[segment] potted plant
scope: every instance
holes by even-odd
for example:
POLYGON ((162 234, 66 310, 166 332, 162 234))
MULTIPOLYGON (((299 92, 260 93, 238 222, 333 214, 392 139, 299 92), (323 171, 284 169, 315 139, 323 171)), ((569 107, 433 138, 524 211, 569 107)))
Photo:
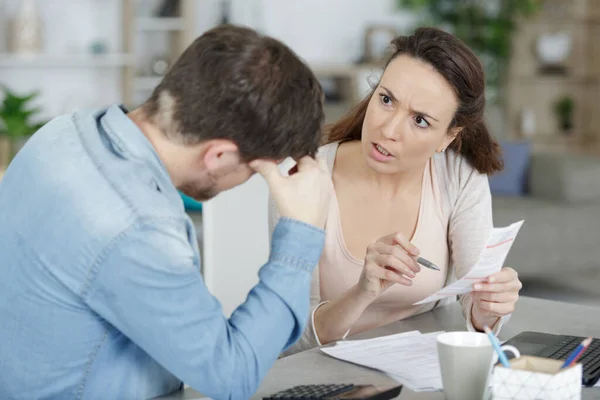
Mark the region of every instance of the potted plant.
POLYGON ((10 143, 10 151, 9 160, 22 147, 26 140, 38 130, 45 123, 37 123, 33 121, 40 112, 40 108, 31 106, 31 102, 40 95, 37 91, 26 95, 20 96, 13 92, 7 86, 0 86, 4 96, 3 100, 0 104, 0 137, 3 137, 2 141, 10 143))
POLYGON ((574 105, 574 100, 569 96, 565 95, 557 100, 554 104, 554 110, 558 120, 559 126, 563 133, 568 134, 572 131, 573 127, 574 105))

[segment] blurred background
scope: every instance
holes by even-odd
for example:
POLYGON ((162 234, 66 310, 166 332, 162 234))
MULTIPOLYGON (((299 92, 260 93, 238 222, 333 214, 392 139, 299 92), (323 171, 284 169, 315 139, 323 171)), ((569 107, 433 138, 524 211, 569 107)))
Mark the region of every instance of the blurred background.
MULTIPOLYGON (((522 219, 526 220, 506 263, 517 270, 525 284, 522 294, 600 306, 600 170, 600 0, 0 0, 0 173, 39 126, 55 116, 79 109, 103 107, 116 102, 133 108, 144 101, 183 49, 204 31, 222 23, 244 24, 284 41, 304 59, 317 74, 326 92, 328 123, 336 120, 365 95, 381 74, 380 61, 391 39, 398 34, 409 34, 420 25, 436 26, 459 35, 479 56, 486 70, 488 84, 486 120, 503 148, 506 171, 490 178, 496 227, 522 219)), ((223 304, 226 314, 241 302, 256 279, 256 270, 268 258, 266 187, 260 179, 252 178, 248 183, 202 205, 186 203, 197 226, 202 249, 204 279, 223 304)))

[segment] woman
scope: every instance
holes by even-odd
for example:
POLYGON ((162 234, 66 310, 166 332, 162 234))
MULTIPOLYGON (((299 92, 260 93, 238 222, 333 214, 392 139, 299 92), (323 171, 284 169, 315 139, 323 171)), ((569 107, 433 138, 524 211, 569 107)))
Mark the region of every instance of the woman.
MULTIPOLYGON (((435 28, 420 28, 411 36, 398 37, 392 43, 394 51, 375 90, 343 119, 327 129, 326 144, 319 150, 319 156, 325 159, 332 174, 334 190, 326 226, 326 244, 312 283, 311 303, 313 311, 304 336, 287 354, 343 338, 350 332, 357 333, 430 310, 449 301, 443 301, 416 306, 412 305, 466 274, 475 264, 492 228, 491 198, 487 175, 502 169, 503 165, 497 144, 488 131, 483 119, 485 103, 483 69, 477 57, 456 37, 435 28), (420 267, 416 260, 418 254, 438 265, 440 271, 420 267)), ((459 297, 469 330, 482 330, 486 324, 498 332, 503 318, 513 311, 521 284, 514 269, 506 268, 475 285, 473 293, 459 297)), ((277 216, 271 206, 271 227, 276 223, 277 216)))

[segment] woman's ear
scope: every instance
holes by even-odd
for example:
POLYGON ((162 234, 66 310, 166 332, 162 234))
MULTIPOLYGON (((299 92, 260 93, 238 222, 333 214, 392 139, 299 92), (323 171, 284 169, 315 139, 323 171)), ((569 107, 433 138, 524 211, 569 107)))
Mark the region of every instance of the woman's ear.
POLYGON ((445 136, 440 147, 439 149, 438 147, 438 152, 444 152, 457 137, 463 129, 462 127, 456 127, 451 129, 450 129, 445 136))

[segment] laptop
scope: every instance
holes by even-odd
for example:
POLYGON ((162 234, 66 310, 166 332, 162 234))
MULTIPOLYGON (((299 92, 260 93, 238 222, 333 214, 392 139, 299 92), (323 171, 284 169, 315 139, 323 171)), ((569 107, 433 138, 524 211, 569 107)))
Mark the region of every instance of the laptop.
MULTIPOLYGON (((565 360, 585 338, 583 337, 550 334, 538 332, 524 331, 506 342, 506 343, 514 346, 520 351, 522 355, 528 355, 561 360, 565 360)), ((582 384, 585 386, 594 386, 600 377, 600 339, 594 338, 587 350, 582 354, 578 361, 583 367, 583 380, 582 384)))

